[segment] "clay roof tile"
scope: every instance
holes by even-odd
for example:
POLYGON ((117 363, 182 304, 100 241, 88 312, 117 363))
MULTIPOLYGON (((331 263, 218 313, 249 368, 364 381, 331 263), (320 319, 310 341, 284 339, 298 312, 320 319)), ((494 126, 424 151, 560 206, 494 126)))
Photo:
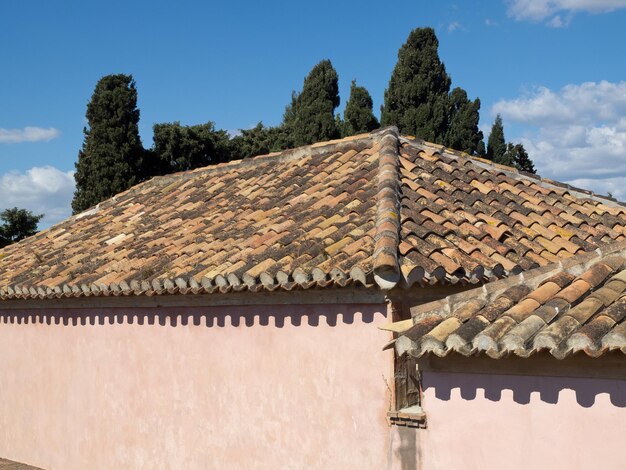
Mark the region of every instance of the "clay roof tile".
MULTIPOLYGON (((312 278, 312 269, 324 270, 324 280, 310 285, 345 286, 349 276, 330 280, 330 273, 354 273, 360 279, 375 279, 383 289, 393 287, 403 278, 405 283, 480 282, 563 260, 583 251, 591 251, 626 238, 626 211, 612 200, 576 190, 432 144, 399 136, 393 127, 367 134, 151 179, 49 229, 0 251, 0 288, 4 299, 61 295, 50 290, 54 285, 68 285, 68 295, 108 296, 114 282, 121 293, 147 295, 142 283, 158 279, 219 279, 227 284, 207 289, 214 290, 291 288, 296 269, 299 279, 312 278), (121 282, 139 282, 132 290, 121 282)), ((580 278, 594 288, 600 283, 602 267, 580 278)), ((201 287, 174 285, 161 290, 182 294, 201 287)), ((578 287, 563 290, 570 301, 589 292, 578 287)), ((611 271, 622 268, 613 259, 605 262, 611 271)))
MULTIPOLYGON (((442 356, 453 352, 464 355, 485 354, 496 359, 511 354, 526 358, 545 350, 559 359, 581 352, 596 358, 614 350, 626 354, 626 270, 611 275, 612 268, 622 267, 626 258, 626 243, 614 244, 604 255, 582 254, 564 262, 528 271, 523 275, 524 284, 511 286, 512 279, 498 281, 485 288, 474 289, 450 298, 449 311, 440 310, 437 318, 443 318, 434 338, 412 336, 412 346, 403 351, 418 356, 431 353, 442 356), (594 290, 587 279, 594 284, 594 290)), ((429 315, 429 303, 420 306, 423 318, 429 315)), ((420 318, 414 317, 415 331, 419 330, 420 318)))

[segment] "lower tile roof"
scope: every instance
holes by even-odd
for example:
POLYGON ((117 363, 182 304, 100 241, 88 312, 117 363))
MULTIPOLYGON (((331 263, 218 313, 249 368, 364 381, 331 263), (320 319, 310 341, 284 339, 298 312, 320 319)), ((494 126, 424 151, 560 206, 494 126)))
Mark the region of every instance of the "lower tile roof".
POLYGON ((152 295, 361 286, 386 289, 449 283, 485 283, 626 240, 626 209, 616 201, 416 139, 398 136, 396 128, 386 128, 372 133, 152 179, 18 243, 0 250, 0 300, 115 295, 152 295))
POLYGON ((560 359, 579 352, 595 357, 611 352, 626 352, 626 243, 620 243, 603 252, 588 253, 478 288, 454 295, 442 300, 413 307, 411 321, 399 322, 389 328, 400 333, 393 343, 399 355, 408 354, 418 357, 427 354, 442 356, 455 353, 467 356, 483 354, 496 358, 512 355, 527 357, 545 351, 560 359))

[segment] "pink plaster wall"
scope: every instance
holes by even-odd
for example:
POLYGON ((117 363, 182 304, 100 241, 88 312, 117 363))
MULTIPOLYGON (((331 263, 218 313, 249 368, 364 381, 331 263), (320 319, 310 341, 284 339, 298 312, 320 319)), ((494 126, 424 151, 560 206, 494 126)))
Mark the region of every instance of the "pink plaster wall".
POLYGON ((170 468, 198 469, 213 468, 356 468, 379 469, 387 466, 389 428, 385 419, 390 397, 384 379, 392 383, 392 353, 380 351, 389 337, 376 326, 386 322, 386 305, 300 306, 203 308, 194 310, 170 309, 167 314, 184 314, 171 325, 169 317, 150 318, 151 310, 124 310, 130 317, 99 315, 94 311, 80 311, 81 320, 69 321, 59 312, 56 318, 29 316, 28 321, 4 318, 0 324, 0 456, 51 469, 170 468))
POLYGON ((398 427, 392 430, 390 443, 394 469, 486 469, 505 468, 509 470, 548 469, 584 469, 623 470, 626 466, 623 450, 626 433, 626 381, 618 380, 423 372, 424 393, 423 407, 427 414, 428 427, 420 430, 398 427))

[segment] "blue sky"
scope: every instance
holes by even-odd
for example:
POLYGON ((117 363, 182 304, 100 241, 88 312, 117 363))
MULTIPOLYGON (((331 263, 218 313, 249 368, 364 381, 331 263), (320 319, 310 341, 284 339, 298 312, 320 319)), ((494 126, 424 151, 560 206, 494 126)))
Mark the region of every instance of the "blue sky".
POLYGON ((440 41, 440 53, 455 86, 462 86, 470 96, 481 98, 481 127, 487 132, 497 112, 503 115, 507 140, 524 142, 541 175, 626 198, 626 63, 622 53, 626 38, 626 0, 581 0, 395 1, 392 6, 370 1, 256 2, 67 1, 63 2, 7 0, 0 9, 0 178, 0 209, 17 205, 46 215, 42 227, 69 216, 74 164, 82 141, 86 106, 98 78, 109 73, 130 73, 136 78, 141 113, 140 132, 145 147, 152 144, 152 124, 176 120, 189 125, 213 120, 217 127, 233 131, 261 122, 278 125, 292 90, 301 88, 304 76, 320 60, 329 57, 340 75, 341 112, 353 77, 373 95, 377 115, 399 48, 414 27, 434 26, 440 41))

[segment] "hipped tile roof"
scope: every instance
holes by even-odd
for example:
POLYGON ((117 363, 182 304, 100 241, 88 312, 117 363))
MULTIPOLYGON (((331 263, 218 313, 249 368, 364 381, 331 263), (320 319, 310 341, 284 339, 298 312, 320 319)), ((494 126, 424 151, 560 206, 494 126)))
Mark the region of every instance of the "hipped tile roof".
POLYGON ((383 287, 484 282, 514 274, 626 239, 626 210, 615 201, 415 139, 399 137, 394 127, 372 133, 181 173, 154 178, 34 236, 0 250, 0 299, 74 297, 78 296, 231 292, 356 285, 383 287))
POLYGON ((560 359, 579 352, 595 357, 614 351, 626 354, 626 243, 621 243, 610 248, 616 252, 583 254, 544 268, 538 268, 514 277, 448 297, 442 300, 411 308, 412 321, 393 342, 399 356, 408 353, 418 358, 427 353, 443 357, 454 352, 465 356, 485 354, 495 359, 511 355, 526 357, 545 351, 560 359))

